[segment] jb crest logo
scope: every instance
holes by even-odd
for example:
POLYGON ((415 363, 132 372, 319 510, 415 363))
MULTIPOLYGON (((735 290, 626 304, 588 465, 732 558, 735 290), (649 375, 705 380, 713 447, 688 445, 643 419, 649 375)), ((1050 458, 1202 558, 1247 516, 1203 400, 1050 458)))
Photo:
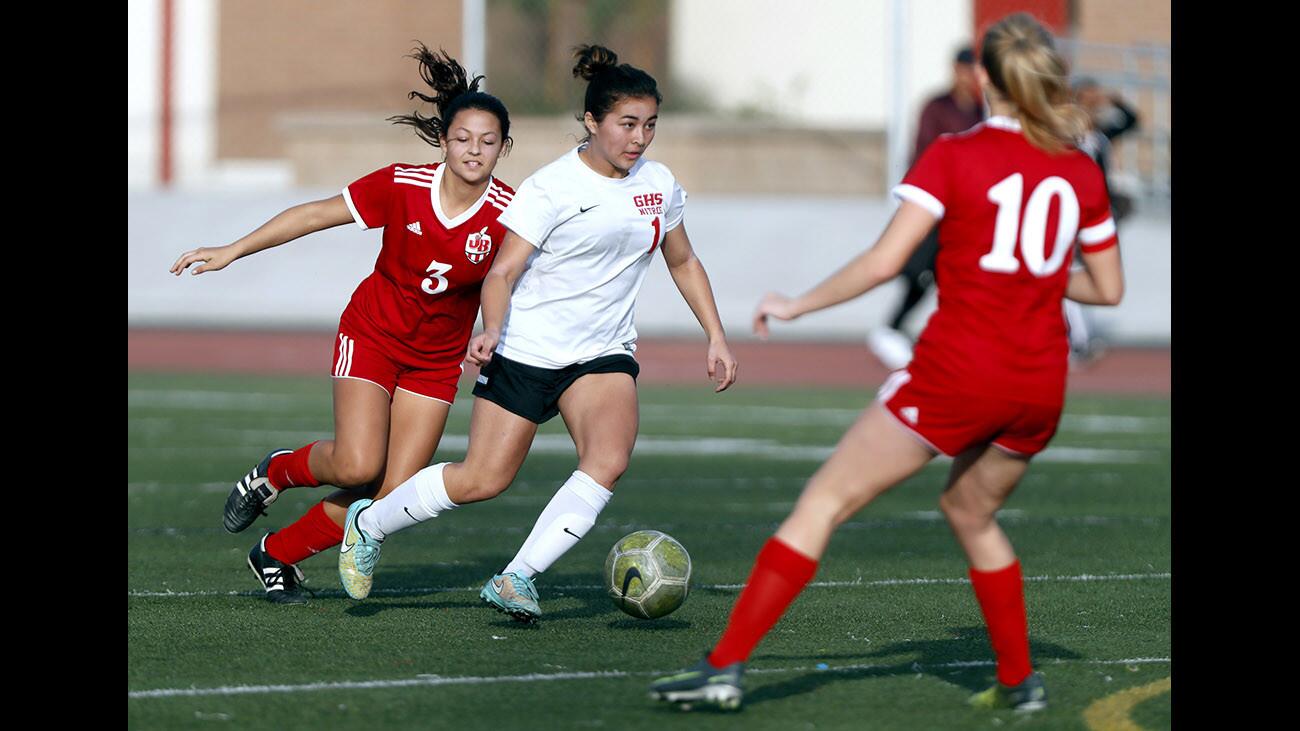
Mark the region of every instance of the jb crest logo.
POLYGON ((637 195, 633 197, 633 202, 641 215, 660 215, 664 213, 663 204, 663 193, 649 193, 637 195))
POLYGON ((492 239, 487 233, 487 227, 484 227, 480 232, 469 234, 466 240, 465 249, 465 253, 470 262, 474 264, 480 263, 487 257, 491 250, 492 246, 492 239))

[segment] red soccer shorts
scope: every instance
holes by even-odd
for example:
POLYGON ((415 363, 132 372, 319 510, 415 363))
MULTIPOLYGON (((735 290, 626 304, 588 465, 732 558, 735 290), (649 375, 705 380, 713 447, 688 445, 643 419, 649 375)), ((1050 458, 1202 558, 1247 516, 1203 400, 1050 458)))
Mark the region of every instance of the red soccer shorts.
POLYGON ((463 370, 461 365, 436 369, 412 367, 401 362, 380 344, 379 340, 345 322, 341 324, 335 339, 332 374, 334 378, 347 378, 368 381, 381 387, 392 397, 397 389, 450 404, 454 403, 458 382, 463 370))
POLYGON ((1061 414, 1061 406, 1015 402, 1000 398, 994 399, 932 387, 914 380, 907 370, 893 372, 877 393, 877 399, 899 423, 932 448, 948 456, 955 456, 972 447, 990 442, 1001 449, 1018 455, 1029 456, 1042 451, 1056 432, 1061 414))

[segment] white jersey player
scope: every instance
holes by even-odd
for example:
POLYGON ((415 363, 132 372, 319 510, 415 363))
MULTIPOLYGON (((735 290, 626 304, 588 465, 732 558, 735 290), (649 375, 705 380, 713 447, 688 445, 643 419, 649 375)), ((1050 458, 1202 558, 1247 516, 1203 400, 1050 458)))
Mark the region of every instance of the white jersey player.
POLYGON ((669 272, 708 336, 707 371, 720 393, 736 380, 736 362, 728 348, 707 274, 692 249, 683 222, 686 195, 665 165, 642 159, 654 136, 661 96, 653 78, 599 45, 579 48, 574 74, 588 81, 583 122, 588 135, 584 143, 524 181, 500 219, 508 231, 482 289, 483 332, 470 342, 469 360, 479 366, 467 457, 463 463, 442 463, 424 469, 381 500, 355 503, 349 513, 340 555, 340 577, 350 596, 363 599, 369 593, 381 543, 388 535, 462 505, 495 497, 509 486, 528 453, 538 425, 561 413, 577 448, 579 464, 550 501, 517 554, 479 593, 485 602, 519 620, 531 623, 542 615, 532 578, 548 568, 590 530, 628 465, 637 431, 635 300, 654 252, 662 250, 669 272))
POLYGON ((636 335, 633 319, 634 302, 654 254, 665 234, 681 225, 686 195, 665 165, 639 158, 622 178, 607 178, 582 161, 584 144, 539 170, 525 181, 500 221, 535 249, 513 293, 496 352, 513 361, 552 370, 599 357, 633 352, 636 335))

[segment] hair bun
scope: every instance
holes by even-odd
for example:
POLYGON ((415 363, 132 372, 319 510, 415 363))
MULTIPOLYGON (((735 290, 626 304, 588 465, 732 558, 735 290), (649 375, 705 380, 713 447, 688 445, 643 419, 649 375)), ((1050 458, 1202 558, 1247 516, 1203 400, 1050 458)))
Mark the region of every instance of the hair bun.
POLYGON ((573 69, 573 76, 590 81, 603 72, 618 65, 618 57, 616 53, 606 47, 598 45, 583 45, 576 48, 574 55, 577 61, 573 69))

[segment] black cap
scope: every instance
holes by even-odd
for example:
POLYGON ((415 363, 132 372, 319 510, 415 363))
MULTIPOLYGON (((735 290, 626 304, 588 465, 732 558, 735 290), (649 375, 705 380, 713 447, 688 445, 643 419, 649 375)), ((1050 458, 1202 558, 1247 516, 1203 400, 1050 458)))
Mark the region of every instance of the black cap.
POLYGON ((975 56, 972 48, 968 47, 964 47, 957 52, 955 59, 955 63, 962 64, 971 65, 975 64, 975 56))

